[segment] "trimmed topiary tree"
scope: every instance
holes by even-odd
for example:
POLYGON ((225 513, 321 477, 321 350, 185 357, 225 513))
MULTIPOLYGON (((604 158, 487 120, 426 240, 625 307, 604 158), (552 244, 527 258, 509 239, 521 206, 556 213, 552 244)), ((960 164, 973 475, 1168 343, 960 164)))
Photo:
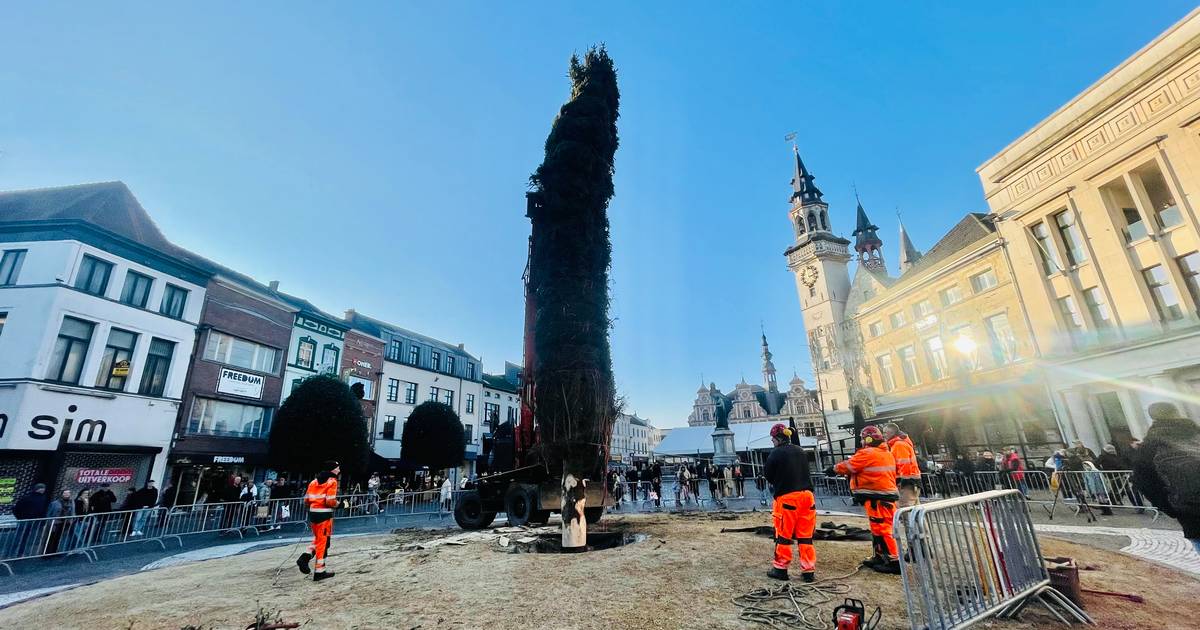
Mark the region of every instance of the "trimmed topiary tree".
POLYGON ((405 422, 401 438, 402 458, 405 462, 418 466, 427 466, 431 471, 457 467, 463 463, 466 439, 464 427, 458 416, 450 406, 439 402, 429 401, 417 406, 405 422))
POLYGON ((359 400, 345 383, 329 375, 318 375, 306 379, 294 388, 277 413, 269 438, 269 460, 274 469, 312 474, 320 471, 322 461, 333 459, 339 462, 344 473, 350 476, 360 476, 365 473, 370 452, 368 431, 359 400))
POLYGON ((532 227, 528 285, 537 309, 534 327, 534 411, 547 468, 562 475, 562 548, 578 550, 586 548, 585 479, 602 484, 616 407, 609 335, 609 270, 612 258, 607 207, 613 193, 614 156, 618 145, 617 126, 619 95, 614 63, 602 45, 570 59, 571 98, 562 107, 545 144, 545 159, 531 177, 533 203, 528 212, 532 227))

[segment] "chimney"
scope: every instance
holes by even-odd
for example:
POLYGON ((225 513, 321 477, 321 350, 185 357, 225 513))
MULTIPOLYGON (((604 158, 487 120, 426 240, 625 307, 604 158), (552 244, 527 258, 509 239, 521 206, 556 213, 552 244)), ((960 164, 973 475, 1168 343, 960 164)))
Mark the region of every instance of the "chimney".
POLYGON ((273 292, 278 292, 280 282, 276 280, 269 281, 269 289, 273 292))
POLYGON ((344 319, 348 321, 352 321, 355 317, 356 313, 355 309, 345 309, 344 319))

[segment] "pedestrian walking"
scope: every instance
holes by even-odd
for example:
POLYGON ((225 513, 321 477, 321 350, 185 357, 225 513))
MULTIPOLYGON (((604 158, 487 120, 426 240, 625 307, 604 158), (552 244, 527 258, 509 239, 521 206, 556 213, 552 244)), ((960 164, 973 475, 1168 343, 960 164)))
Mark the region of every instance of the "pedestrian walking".
POLYGON ((921 481, 921 472, 917 462, 917 457, 914 446, 908 435, 901 431, 898 425, 894 423, 883 424, 882 432, 884 437, 896 463, 896 475, 899 497, 897 508, 919 505, 920 501, 921 481))
POLYGON ((338 462, 330 460, 323 463, 323 471, 317 474, 308 486, 304 501, 308 508, 310 527, 313 533, 313 541, 297 560, 298 569, 305 574, 312 572, 314 582, 334 577, 334 572, 326 571, 326 555, 333 530, 333 509, 344 506, 346 502, 337 500, 338 483, 337 477, 340 473, 340 466, 338 462), (310 568, 309 564, 315 557, 315 567, 310 568))
POLYGON ((1177 407, 1170 403, 1158 402, 1150 405, 1149 412, 1152 423, 1140 445, 1135 451, 1133 466, 1134 485, 1143 496, 1163 513, 1178 520, 1185 536, 1200 554, 1200 426, 1180 413, 1177 407))
POLYGON ((1018 489, 1023 496, 1028 498, 1028 488, 1024 479, 1025 475, 1025 466, 1018 453, 1016 447, 1010 447, 1008 453, 1004 456, 1001 467, 1004 475, 1005 483, 1006 487, 1010 489, 1018 489))
POLYGON ((775 579, 789 580, 788 567, 793 558, 792 545, 796 544, 802 580, 807 583, 815 582, 816 555, 813 539, 816 523, 816 509, 807 456, 801 447, 791 442, 791 429, 782 424, 775 424, 769 432, 774 446, 765 463, 765 476, 772 489, 773 499, 772 514, 775 533, 773 565, 767 576, 775 579))
POLYGON ((900 498, 896 482, 896 465, 880 430, 874 426, 867 426, 860 433, 863 445, 850 459, 838 463, 830 470, 825 471, 827 475, 839 474, 849 476, 852 496, 864 505, 869 522, 873 540, 873 555, 862 562, 863 566, 882 573, 900 574, 897 547, 892 526, 896 502, 900 498))
POLYGON ((27 554, 32 543, 40 546, 45 535, 44 522, 35 519, 41 519, 46 516, 50 500, 46 494, 46 485, 42 483, 36 483, 32 490, 15 503, 12 511, 13 515, 18 521, 17 545, 15 551, 15 557, 19 558, 27 554))

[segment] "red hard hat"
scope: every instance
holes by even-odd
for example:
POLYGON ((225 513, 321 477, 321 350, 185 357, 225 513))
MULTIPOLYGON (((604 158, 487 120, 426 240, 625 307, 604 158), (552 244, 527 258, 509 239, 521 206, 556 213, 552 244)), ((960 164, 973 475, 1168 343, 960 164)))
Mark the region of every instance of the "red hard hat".
POLYGON ((879 442, 883 442, 883 435, 880 429, 875 426, 867 426, 862 429, 860 435, 865 440, 871 440, 879 442))
POLYGON ((783 437, 790 437, 788 427, 782 423, 778 423, 773 426, 770 430, 770 435, 772 438, 783 437))

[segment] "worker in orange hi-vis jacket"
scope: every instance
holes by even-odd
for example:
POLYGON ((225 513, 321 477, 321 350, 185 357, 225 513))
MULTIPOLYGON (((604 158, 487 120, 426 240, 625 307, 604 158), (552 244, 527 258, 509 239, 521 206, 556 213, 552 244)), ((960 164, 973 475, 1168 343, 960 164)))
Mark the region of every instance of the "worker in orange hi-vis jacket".
POLYGON ((301 554, 297 562, 300 571, 306 575, 315 570, 313 578, 315 582, 334 577, 334 572, 326 571, 325 560, 332 532, 333 520, 333 510, 342 506, 337 497, 338 485, 336 476, 340 474, 340 465, 335 461, 326 461, 323 465, 323 470, 309 483, 305 497, 305 504, 308 508, 309 522, 314 537, 306 552, 301 554), (315 569, 310 569, 309 563, 315 557, 315 569))
POLYGON ((866 567, 882 573, 900 573, 897 546, 893 534, 893 520, 898 493, 896 481, 896 463, 878 427, 868 425, 861 432, 863 446, 849 459, 839 463, 828 472, 849 476, 851 493, 857 499, 862 502, 869 520, 873 543, 873 555, 861 563, 866 567))
POLYGON ((899 499, 896 507, 901 508, 920 505, 921 474, 914 445, 908 435, 902 432, 896 423, 886 423, 882 428, 883 435, 896 462, 897 482, 899 499))

